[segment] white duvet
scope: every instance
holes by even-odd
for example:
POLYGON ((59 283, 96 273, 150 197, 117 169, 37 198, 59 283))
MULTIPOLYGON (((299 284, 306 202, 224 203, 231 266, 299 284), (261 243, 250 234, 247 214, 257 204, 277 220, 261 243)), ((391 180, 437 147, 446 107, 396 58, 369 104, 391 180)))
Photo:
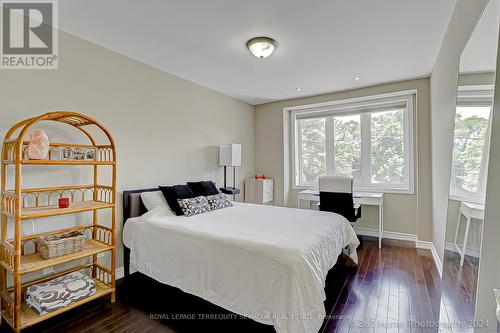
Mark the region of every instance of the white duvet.
POLYGON ((235 313, 246 316, 258 322, 273 325, 278 333, 318 332, 325 316, 324 301, 326 297, 324 291, 326 275, 336 262, 343 248, 347 247, 349 256, 357 263, 356 248, 359 242, 351 225, 345 218, 334 213, 259 205, 235 203, 235 206, 189 217, 173 216, 166 208, 156 208, 139 217, 127 220, 123 232, 124 244, 131 249, 131 265, 139 271, 161 282, 202 298, 235 313))

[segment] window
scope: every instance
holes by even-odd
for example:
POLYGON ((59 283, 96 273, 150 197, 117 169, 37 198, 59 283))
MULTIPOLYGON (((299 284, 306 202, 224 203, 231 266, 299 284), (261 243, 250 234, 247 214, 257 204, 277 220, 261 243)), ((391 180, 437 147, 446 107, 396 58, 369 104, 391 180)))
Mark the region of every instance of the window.
POLYGON ((485 105, 474 105, 458 104, 456 111, 453 153, 450 192, 452 196, 480 202, 484 201, 485 192, 486 188, 485 184, 486 180, 489 140, 489 130, 491 106, 485 105))
POLYGON ((318 176, 326 173, 326 118, 314 118, 312 119, 304 119, 298 123, 299 127, 300 149, 302 157, 300 160, 301 180, 302 184, 312 185, 317 182, 318 176))
POLYGON ((334 102, 329 105, 296 107, 292 111, 294 170, 294 186, 299 188, 308 187, 317 187, 319 177, 323 175, 353 175, 355 190, 373 190, 393 192, 413 192, 412 135, 413 94, 407 94, 390 97, 334 102))
POLYGON ((490 131, 490 115, 493 98, 493 86, 487 85, 481 86, 459 86, 458 90, 456 114, 455 120, 454 141, 450 188, 450 194, 452 198, 459 200, 465 200, 474 202, 483 203, 486 190, 486 178, 488 163, 488 158, 490 131))

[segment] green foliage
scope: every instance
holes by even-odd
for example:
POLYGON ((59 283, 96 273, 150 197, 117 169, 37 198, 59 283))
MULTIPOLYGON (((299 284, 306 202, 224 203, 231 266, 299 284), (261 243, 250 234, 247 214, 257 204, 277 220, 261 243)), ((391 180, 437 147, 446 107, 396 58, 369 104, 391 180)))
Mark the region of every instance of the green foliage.
POLYGON ((465 117, 461 114, 457 112, 455 123, 454 144, 452 168, 452 182, 451 187, 455 189, 459 189, 471 192, 477 192, 483 155, 485 147, 488 124, 488 119, 474 115, 469 117, 465 117))
POLYGON ((301 182, 308 184, 316 184, 320 175, 326 175, 326 156, 325 137, 326 135, 325 118, 313 118, 311 119, 305 119, 300 121, 300 133, 302 140, 301 148, 302 150, 302 155, 301 182))
POLYGON ((377 183, 399 183, 403 182, 405 170, 404 134, 403 121, 403 111, 392 111, 376 113, 372 114, 371 119, 371 134, 372 138, 371 147, 372 169, 372 182, 377 183))
MULTIPOLYGON (((301 183, 306 184, 316 184, 319 176, 326 174, 327 158, 331 158, 334 166, 334 175, 350 175, 359 180, 361 176, 361 115, 356 116, 344 116, 329 118, 317 118, 300 120, 300 129, 302 154, 301 183), (333 121, 333 157, 326 152, 326 127, 329 121, 333 121)), ((403 112, 399 110, 367 114, 371 119, 371 181, 375 183, 399 183, 403 181, 405 169, 404 132, 403 112)))
POLYGON ((361 160, 361 131, 359 117, 356 120, 342 121, 340 116, 339 118, 334 118, 334 173, 337 175, 352 175, 356 178, 360 178, 361 160))

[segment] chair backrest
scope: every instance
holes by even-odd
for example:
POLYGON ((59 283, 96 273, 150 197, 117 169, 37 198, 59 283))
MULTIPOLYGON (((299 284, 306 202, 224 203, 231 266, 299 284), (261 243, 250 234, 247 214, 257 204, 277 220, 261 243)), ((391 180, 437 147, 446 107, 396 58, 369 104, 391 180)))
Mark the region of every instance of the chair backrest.
POLYGON ((350 221, 355 220, 355 213, 352 190, 353 182, 352 177, 342 176, 324 176, 319 178, 320 204, 320 210, 332 212, 339 214, 345 217, 350 221))

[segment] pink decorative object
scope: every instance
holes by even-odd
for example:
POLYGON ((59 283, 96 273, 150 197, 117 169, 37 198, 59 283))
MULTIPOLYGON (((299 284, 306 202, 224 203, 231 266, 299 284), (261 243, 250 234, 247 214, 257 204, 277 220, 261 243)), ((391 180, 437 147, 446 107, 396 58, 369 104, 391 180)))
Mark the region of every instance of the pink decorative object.
POLYGON ((44 131, 39 129, 36 129, 31 132, 29 145, 28 146, 28 158, 35 160, 41 160, 46 158, 48 154, 49 150, 49 142, 48 137, 44 131))

